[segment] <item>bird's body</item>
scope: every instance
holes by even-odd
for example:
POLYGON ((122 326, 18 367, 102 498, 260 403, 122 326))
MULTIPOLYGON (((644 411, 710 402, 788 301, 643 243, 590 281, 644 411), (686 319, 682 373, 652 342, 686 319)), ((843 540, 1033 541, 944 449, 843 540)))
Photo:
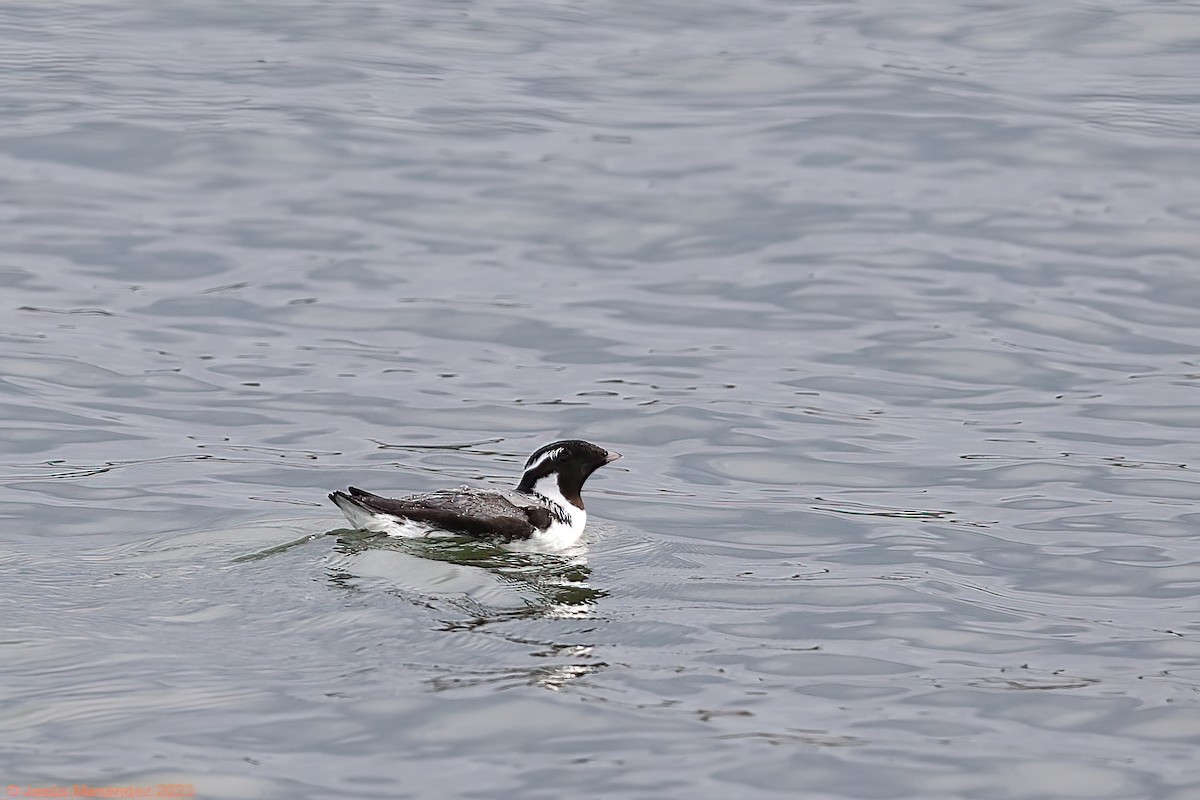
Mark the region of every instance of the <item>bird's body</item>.
POLYGON ((438 532, 466 535, 506 543, 528 543, 553 550, 572 546, 583 532, 587 517, 580 494, 583 484, 595 469, 621 457, 579 439, 552 443, 538 450, 527 460, 521 481, 515 490, 476 489, 467 486, 393 499, 350 487, 347 492, 334 492, 328 496, 356 527, 396 536, 420 536, 438 532))

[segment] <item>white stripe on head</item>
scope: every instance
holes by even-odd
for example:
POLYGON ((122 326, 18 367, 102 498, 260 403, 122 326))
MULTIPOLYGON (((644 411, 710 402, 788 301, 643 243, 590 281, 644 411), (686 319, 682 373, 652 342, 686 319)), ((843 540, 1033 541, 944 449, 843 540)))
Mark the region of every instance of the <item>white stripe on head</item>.
POLYGON ((531 463, 525 468, 525 473, 535 469, 548 460, 558 457, 563 452, 563 448, 555 448, 540 455, 535 461, 531 463))

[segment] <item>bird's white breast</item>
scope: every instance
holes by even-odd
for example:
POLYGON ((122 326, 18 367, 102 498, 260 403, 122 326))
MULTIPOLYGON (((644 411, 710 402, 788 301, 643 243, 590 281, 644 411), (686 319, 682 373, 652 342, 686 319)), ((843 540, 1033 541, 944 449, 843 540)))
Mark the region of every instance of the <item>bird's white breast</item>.
POLYGON ((563 497, 559 488, 556 474, 552 474, 538 480, 533 487, 533 493, 541 497, 553 509, 557 508, 565 522, 553 513, 550 526, 544 531, 534 531, 531 543, 541 548, 557 550, 569 548, 577 543, 585 528, 587 516, 586 511, 572 504, 563 497))

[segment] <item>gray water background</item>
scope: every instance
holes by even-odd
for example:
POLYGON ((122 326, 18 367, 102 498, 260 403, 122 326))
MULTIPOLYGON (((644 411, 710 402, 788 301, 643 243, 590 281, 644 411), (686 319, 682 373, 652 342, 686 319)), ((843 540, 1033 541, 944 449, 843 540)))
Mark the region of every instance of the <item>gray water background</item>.
POLYGON ((6 786, 192 784, 199 798, 449 797, 1200 798, 1200 479, 1200 7, 1193 3, 678 2, 11 2, 0 7, 0 556, 0 783, 6 786), (561 436, 582 436, 627 455, 590 481, 588 549, 582 561, 380 541, 350 533, 323 495, 348 483, 401 494, 465 482, 510 485, 531 449, 561 436))

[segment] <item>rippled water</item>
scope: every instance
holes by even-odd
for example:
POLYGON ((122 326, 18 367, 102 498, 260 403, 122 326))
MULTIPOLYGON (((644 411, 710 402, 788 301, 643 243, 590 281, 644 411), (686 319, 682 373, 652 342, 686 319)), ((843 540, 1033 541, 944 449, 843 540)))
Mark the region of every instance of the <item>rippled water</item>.
POLYGON ((1194 5, 1117 1, 1063 4, 801 3, 244 3, 14 2, 0 8, 0 378, 3 600, 0 781, 17 787, 191 785, 198 797, 425 797, 1200 798, 1200 485, 1194 466, 1200 440, 1200 18, 1194 5), (468 481, 509 485, 533 448, 561 436, 582 436, 627 454, 589 482, 589 546, 581 558, 512 554, 480 546, 384 541, 347 531, 324 493, 347 484, 407 493, 468 481))

